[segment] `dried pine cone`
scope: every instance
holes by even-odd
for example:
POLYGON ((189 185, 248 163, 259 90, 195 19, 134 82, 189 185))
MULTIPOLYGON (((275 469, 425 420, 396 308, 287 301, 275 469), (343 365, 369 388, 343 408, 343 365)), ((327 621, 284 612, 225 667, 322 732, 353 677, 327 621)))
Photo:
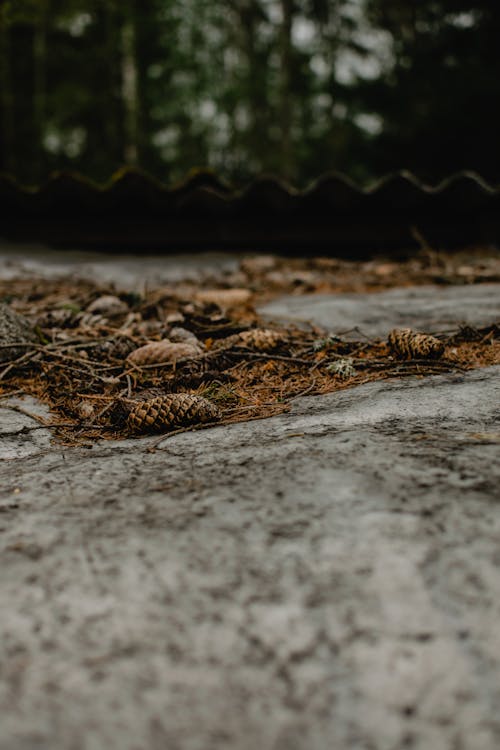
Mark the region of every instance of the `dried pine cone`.
POLYGON ((439 340, 433 336, 421 333, 417 333, 408 328, 402 329, 395 329, 389 333, 388 342, 389 346, 395 355, 400 358, 409 359, 417 358, 424 359, 436 359, 441 357, 444 352, 444 344, 439 340))
POLYGON ((174 362, 181 359, 197 357, 202 353, 202 349, 197 345, 188 342, 182 343, 175 343, 167 340, 163 340, 145 345, 135 350, 128 356, 127 361, 133 364, 140 366, 170 362, 174 362))
POLYGON ((229 348, 233 346, 242 346, 248 348, 255 349, 262 352, 269 352, 274 350, 281 345, 284 341, 283 335, 276 331, 262 328, 249 330, 227 338, 221 341, 221 347, 225 348, 229 348))
POLYGON ((160 396, 137 403, 130 412, 127 422, 128 427, 134 432, 161 432, 166 429, 200 423, 213 421, 219 418, 220 414, 216 406, 204 398, 185 393, 160 396))

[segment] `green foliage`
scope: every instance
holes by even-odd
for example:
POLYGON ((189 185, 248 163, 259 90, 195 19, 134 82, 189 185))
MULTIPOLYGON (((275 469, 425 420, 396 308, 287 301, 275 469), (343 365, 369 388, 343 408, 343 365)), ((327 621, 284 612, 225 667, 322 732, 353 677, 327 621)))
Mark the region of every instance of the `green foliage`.
POLYGON ((261 172, 273 172, 303 184, 327 169, 341 170, 362 181, 392 169, 407 167, 431 182, 458 168, 473 168, 498 181, 500 116, 493 105, 500 88, 500 61, 497 38, 500 10, 493 0, 420 0, 247 0, 81 0, 0 0, 0 170, 11 171, 24 182, 41 182, 52 170, 73 169, 103 182, 122 164, 137 164, 168 183, 180 179, 194 166, 209 167, 238 184, 261 172))

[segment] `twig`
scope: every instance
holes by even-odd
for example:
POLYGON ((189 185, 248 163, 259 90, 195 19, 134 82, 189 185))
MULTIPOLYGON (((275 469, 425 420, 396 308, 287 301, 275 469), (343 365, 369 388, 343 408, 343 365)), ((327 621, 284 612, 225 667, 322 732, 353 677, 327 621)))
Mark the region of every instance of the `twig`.
POLYGON ((248 352, 228 351, 226 353, 232 356, 237 356, 243 358, 269 360, 275 360, 310 366, 313 364, 310 360, 303 359, 295 357, 279 355, 271 353, 257 353, 249 351, 248 352))
POLYGON ((312 378, 312 382, 308 387, 301 391, 291 396, 290 395, 290 400, 305 396, 311 393, 317 386, 317 382, 315 378, 312 378))

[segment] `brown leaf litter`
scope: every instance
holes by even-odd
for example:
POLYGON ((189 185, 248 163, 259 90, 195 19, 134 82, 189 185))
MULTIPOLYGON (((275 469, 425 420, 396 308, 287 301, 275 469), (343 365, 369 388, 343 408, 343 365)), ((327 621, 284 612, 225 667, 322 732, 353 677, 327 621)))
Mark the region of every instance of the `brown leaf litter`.
MULTIPOLYGON (((290 291, 289 285, 268 278, 272 272, 295 273, 298 266, 322 278, 313 291, 325 291, 328 284, 348 290, 346 262, 323 259, 288 261, 262 256, 241 262, 239 271, 216 282, 237 294, 202 294, 215 286, 212 278, 203 285, 184 284, 147 291, 142 294, 120 293, 110 286, 72 279, 54 281, 21 279, 0 283, 0 300, 29 320, 37 340, 2 344, 9 357, 0 358, 0 397, 27 394, 49 405, 53 416, 50 423, 57 438, 67 444, 92 445, 97 438, 113 439, 162 431, 171 434, 216 423, 226 424, 271 416, 289 410, 292 399, 305 394, 322 394, 385 378, 427 375, 500 363, 500 328, 496 323, 478 329, 467 326, 432 336, 404 329, 389 332, 388 341, 344 339, 312 325, 308 329, 265 325, 256 314, 254 304, 275 290, 290 291)), ((351 288, 370 287, 372 277, 410 279, 419 262, 423 273, 423 259, 396 264, 371 261, 351 268, 351 288)), ((480 254, 466 261, 482 281, 480 269, 496 267, 480 254)), ((458 274, 464 259, 446 262, 458 274)), ((445 263, 434 258, 430 267, 445 263)))

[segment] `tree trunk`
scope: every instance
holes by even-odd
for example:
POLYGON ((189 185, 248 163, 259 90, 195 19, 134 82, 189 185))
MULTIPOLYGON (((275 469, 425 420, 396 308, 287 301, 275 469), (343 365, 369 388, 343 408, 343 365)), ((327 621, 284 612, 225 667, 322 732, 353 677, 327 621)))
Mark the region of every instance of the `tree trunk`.
POLYGON ((12 80, 11 69, 11 39, 7 24, 0 19, 0 140, 0 171, 15 173, 14 145, 14 122, 12 80))
POLYGON ((138 105, 138 77, 136 51, 135 4, 132 0, 124 7, 124 16, 122 28, 122 92, 125 114, 125 130, 124 159, 126 164, 134 165, 138 163, 139 118, 138 105))
POLYGON ((280 117, 281 143, 281 172, 283 177, 291 180, 294 176, 294 162, 292 144, 292 122, 293 114, 292 91, 292 34, 293 12, 293 0, 281 0, 282 18, 280 33, 280 55, 281 75, 280 98, 280 117))
POLYGON ((45 161, 43 141, 46 122, 46 95, 47 89, 46 76, 47 64, 46 60, 47 54, 47 13, 46 8, 42 7, 35 22, 33 34, 33 127, 35 139, 34 149, 36 156, 36 160, 33 166, 37 182, 43 178, 45 161))

